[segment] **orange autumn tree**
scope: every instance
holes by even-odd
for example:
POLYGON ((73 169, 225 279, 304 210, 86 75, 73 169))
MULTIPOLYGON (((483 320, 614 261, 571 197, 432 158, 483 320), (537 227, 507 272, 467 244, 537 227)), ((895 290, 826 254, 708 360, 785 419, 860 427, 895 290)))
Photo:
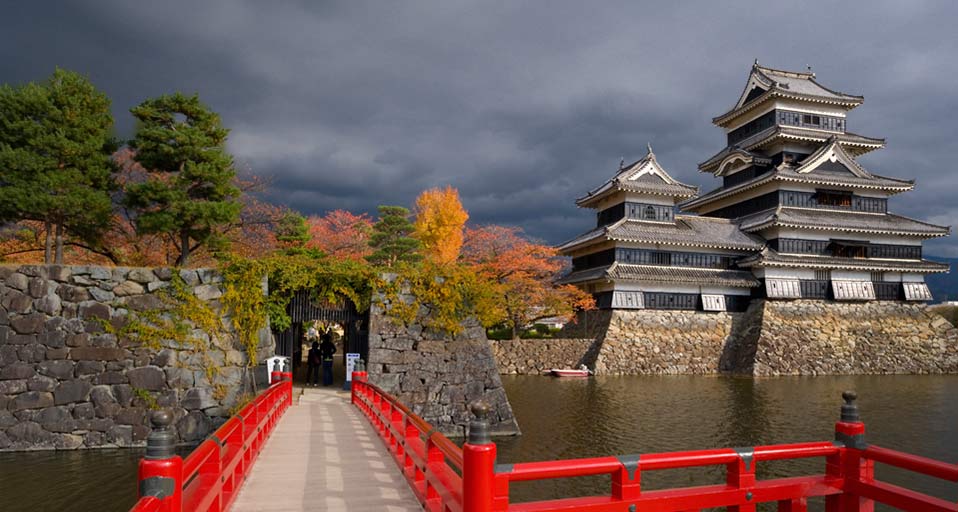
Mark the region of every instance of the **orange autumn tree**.
POLYGON ((458 258, 463 242, 463 228, 469 217, 460 201, 458 191, 454 188, 448 186, 444 188, 434 188, 423 191, 416 199, 415 208, 415 229, 414 236, 422 242, 424 255, 433 262, 444 264, 455 262, 458 258))
POLYGON ((595 302, 592 296, 572 285, 555 285, 555 280, 563 269, 563 262, 554 248, 532 242, 525 238, 520 228, 490 225, 466 230, 462 257, 465 262, 474 266, 481 277, 494 284, 496 300, 514 340, 521 330, 544 318, 559 317, 571 320, 577 311, 595 309, 595 302))
POLYGON ((365 256, 371 254, 372 250, 369 245, 369 239, 372 232, 373 221, 369 215, 365 214, 357 215, 345 210, 338 209, 328 212, 324 217, 312 216, 307 219, 310 237, 305 247, 319 250, 336 259, 347 259, 357 261, 364 261, 365 256))

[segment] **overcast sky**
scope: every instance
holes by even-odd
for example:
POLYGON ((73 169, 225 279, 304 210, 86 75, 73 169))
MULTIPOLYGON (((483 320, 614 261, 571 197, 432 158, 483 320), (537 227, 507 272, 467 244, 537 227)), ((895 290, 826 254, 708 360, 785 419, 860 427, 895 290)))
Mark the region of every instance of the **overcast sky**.
MULTIPOLYGON (((891 210, 953 227, 958 217, 958 181, 954 169, 958 111, 958 2, 677 2, 595 1, 411 2, 117 1, 7 3, 0 19, 0 82, 16 83, 44 79, 56 65, 84 73, 112 98, 120 137, 132 136, 130 108, 145 98, 174 91, 193 92, 220 114, 231 131, 229 145, 240 167, 274 179, 269 198, 311 215, 337 208, 373 212, 377 204, 410 204, 421 189, 448 184, 458 188, 473 222, 517 225, 540 239, 556 244, 592 226, 595 216, 574 206, 574 199, 614 175, 620 158, 639 159, 650 141, 661 164, 676 178, 710 191, 719 181, 695 167, 724 146, 724 135, 709 121, 736 102, 754 58, 771 67, 801 70, 810 64, 823 85, 867 98, 849 117, 849 131, 888 139, 887 148, 861 158, 865 168, 880 174, 917 179, 916 190, 892 199, 891 210)), ((927 243, 930 254, 958 256, 958 244, 954 236, 927 243)))

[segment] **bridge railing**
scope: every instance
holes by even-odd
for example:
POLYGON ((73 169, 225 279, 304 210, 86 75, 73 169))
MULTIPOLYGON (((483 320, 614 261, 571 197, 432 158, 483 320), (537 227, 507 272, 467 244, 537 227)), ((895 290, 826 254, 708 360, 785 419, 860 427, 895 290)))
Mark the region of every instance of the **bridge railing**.
POLYGON ((854 393, 845 392, 841 420, 835 424, 835 441, 618 456, 495 465, 496 448, 489 438, 488 406, 474 404, 472 410, 477 418, 470 424, 468 441, 460 449, 393 397, 368 381, 366 372, 354 372, 352 401, 374 425, 426 510, 478 512, 507 511, 636 511, 677 512, 719 507, 738 512, 755 512, 757 503, 776 503, 780 512, 805 512, 809 498, 824 497, 826 512, 871 512, 876 501, 907 511, 958 512, 958 504, 874 479, 874 463, 878 462, 947 481, 958 482, 958 464, 947 463, 866 444, 864 440, 865 428, 858 416, 854 393), (509 493, 511 482, 579 477, 609 474, 612 483, 608 495, 563 498, 511 504, 509 493), (642 491, 641 476, 647 471, 725 465, 725 484, 642 491), (756 465, 764 461, 824 458, 824 474, 757 480, 756 465))
POLYGON ((290 373, 280 372, 281 380, 277 380, 196 447, 185 460, 175 454, 175 436, 170 427, 173 417, 168 411, 155 411, 152 416, 154 428, 147 441, 147 452, 139 467, 139 499, 130 512, 226 511, 237 495, 249 471, 279 419, 292 403, 292 379, 290 373))

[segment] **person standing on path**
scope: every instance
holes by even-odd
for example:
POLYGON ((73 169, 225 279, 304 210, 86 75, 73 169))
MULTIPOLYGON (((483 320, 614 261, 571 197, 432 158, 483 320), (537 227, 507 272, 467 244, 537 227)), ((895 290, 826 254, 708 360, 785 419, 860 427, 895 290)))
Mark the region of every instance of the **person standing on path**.
POLYGON ((322 362, 321 352, 319 347, 319 343, 313 341, 312 347, 308 352, 307 361, 308 369, 306 381, 307 386, 311 384, 318 387, 319 379, 320 366, 322 362))
POLYGON ((322 334, 322 343, 320 346, 319 351, 322 359, 323 375, 323 386, 329 386, 333 384, 333 354, 335 354, 337 350, 331 339, 331 335, 328 333, 322 334))

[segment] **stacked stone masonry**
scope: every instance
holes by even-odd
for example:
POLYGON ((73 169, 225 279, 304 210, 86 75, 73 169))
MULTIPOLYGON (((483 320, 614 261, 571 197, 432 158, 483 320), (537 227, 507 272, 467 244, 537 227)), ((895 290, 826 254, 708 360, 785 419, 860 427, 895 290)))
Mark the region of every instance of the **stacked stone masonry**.
MULTIPOLYGON (((132 313, 163 308, 165 303, 156 293, 170 285, 174 270, 167 268, 114 268, 91 266, 0 266, 0 450, 93 448, 143 445, 149 432, 149 408, 164 407, 173 410, 179 442, 198 442, 229 415, 229 410, 243 389, 248 389, 247 354, 231 330, 225 340, 200 352, 187 342, 165 339, 157 350, 114 335, 132 313), (210 383, 204 370, 211 363, 219 368, 218 375, 210 383), (214 397, 215 386, 228 390, 225 396, 214 397)), ((187 288, 221 314, 222 278, 213 270, 179 270, 187 288)), ((271 339, 264 329, 258 351, 260 358, 272 352, 271 339)))
POLYGON ((493 413, 491 417, 492 431, 499 435, 513 435, 520 432, 500 378, 496 362, 482 326, 475 322, 466 322, 463 331, 453 336, 423 327, 423 320, 429 313, 424 305, 417 320, 406 326, 382 313, 388 304, 372 306, 370 318, 368 379, 397 398, 414 412, 439 430, 449 435, 461 436, 472 417, 467 405, 477 400, 483 400, 491 406, 493 413))
POLYGON ((573 339, 491 342, 502 373, 536 374, 555 366, 573 367, 584 363, 598 374, 704 374, 732 373, 762 376, 786 375, 958 373, 958 329, 922 304, 882 301, 862 303, 842 303, 810 300, 778 301, 754 300, 744 313, 720 313, 650 310, 610 310, 590 312, 559 333, 573 339))

